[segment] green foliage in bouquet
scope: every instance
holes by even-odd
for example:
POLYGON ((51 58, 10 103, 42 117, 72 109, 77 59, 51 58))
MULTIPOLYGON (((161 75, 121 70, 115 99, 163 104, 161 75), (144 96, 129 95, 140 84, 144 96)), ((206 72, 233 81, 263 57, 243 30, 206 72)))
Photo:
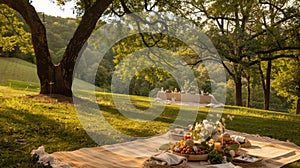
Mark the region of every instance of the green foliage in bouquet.
POLYGON ((208 154, 208 159, 211 165, 212 164, 221 164, 223 160, 223 155, 217 151, 213 151, 208 154))

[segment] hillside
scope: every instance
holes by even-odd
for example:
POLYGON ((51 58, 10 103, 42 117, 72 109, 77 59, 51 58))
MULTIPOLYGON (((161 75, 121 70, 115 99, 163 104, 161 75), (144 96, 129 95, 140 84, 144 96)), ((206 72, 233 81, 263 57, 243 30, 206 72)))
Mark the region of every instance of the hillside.
POLYGON ((18 80, 28 82, 33 82, 38 83, 39 81, 37 74, 36 67, 36 65, 26 61, 16 58, 8 58, 0 57, 0 84, 5 85, 7 84, 8 80, 18 80))
MULTIPOLYGON (((26 61, 16 58, 12 58, 0 57, 0 85, 7 85, 15 89, 24 90, 34 91, 38 91, 39 89, 39 80, 37 74, 36 65, 26 61)), ((103 91, 103 89, 94 86, 87 82, 84 81, 79 79, 75 79, 74 84, 75 85, 77 89, 84 89, 88 87, 90 88, 93 87, 98 91, 103 91)))

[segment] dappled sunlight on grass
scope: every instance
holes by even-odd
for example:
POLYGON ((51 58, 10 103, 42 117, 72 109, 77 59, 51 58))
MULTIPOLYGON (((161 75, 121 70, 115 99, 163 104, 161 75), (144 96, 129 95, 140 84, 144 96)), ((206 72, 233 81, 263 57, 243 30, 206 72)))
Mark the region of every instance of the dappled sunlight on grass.
MULTIPOLYGON (((0 153, 1 157, 0 162, 0 167, 8 167, 13 165, 19 167, 39 167, 32 159, 30 155, 31 150, 36 149, 43 144, 49 153, 64 150, 74 150, 82 147, 97 146, 86 134, 82 128, 77 118, 72 104, 44 101, 41 99, 35 99, 26 97, 20 98, 25 93, 21 91, 15 91, 15 94, 9 95, 5 94, 5 96, 11 96, 4 99, 1 95, 0 104, 0 149, 0 153), (24 144, 20 143, 16 143, 18 139, 25 140, 24 144)), ((14 92, 8 88, 2 88, 0 93, 14 92)))
POLYGON ((228 105, 225 109, 225 112, 228 113, 228 112, 232 114, 244 116, 261 118, 275 120, 292 121, 299 121, 300 123, 300 118, 293 114, 285 113, 281 112, 269 111, 256 109, 252 109, 243 107, 232 107, 228 108, 228 105))
POLYGON ((26 91, 35 92, 39 92, 40 88, 39 83, 33 82, 26 82, 15 80, 8 80, 7 83, 8 86, 13 89, 26 91))
MULTIPOLYGON (((127 141, 134 139, 130 138, 126 139, 111 130, 114 129, 122 133, 134 137, 146 137, 160 134, 166 132, 172 125, 180 110, 187 114, 197 111, 197 120, 202 120, 206 118, 209 111, 219 112, 223 109, 212 109, 205 107, 186 106, 174 105, 167 105, 156 103, 153 99, 146 97, 134 96, 130 96, 130 102, 139 110, 135 111, 128 111, 137 115, 154 115, 148 114, 142 110, 148 110, 151 102, 153 105, 153 110, 164 108, 162 112, 158 113, 154 120, 143 120, 139 119, 135 120, 126 117, 117 109, 112 99, 112 93, 97 92, 96 97, 98 105, 101 111, 97 108, 91 109, 87 109, 83 106, 84 113, 79 120, 79 113, 75 109, 74 105, 69 103, 64 103, 45 97, 39 96, 33 97, 23 96, 26 94, 37 94, 36 92, 22 91, 0 86, 0 153, 2 160, 0 158, 0 167, 8 167, 12 165, 21 165, 24 167, 40 167, 33 160, 30 155, 30 151, 44 144, 47 152, 51 153, 57 151, 67 151, 81 148, 127 141), (89 137, 86 131, 90 134, 98 138, 98 145, 89 137), (16 139, 26 139, 25 144, 16 143, 16 139), (83 128, 82 121, 87 123, 83 128), (98 116, 102 113, 102 118, 98 116), (109 123, 107 125, 103 124, 105 122, 109 123)), ((300 116, 284 113, 230 106, 226 106, 223 113, 223 117, 226 118, 226 127, 232 130, 272 137, 284 141, 288 140, 300 145, 300 116), (235 115, 233 121, 228 121, 227 114, 235 115)), ((299 166, 299 161, 288 167, 299 166)), ((89 103, 95 103, 88 100, 82 102, 89 103)), ((123 95, 117 95, 122 98, 123 95)), ((124 105, 126 110, 126 102, 124 105)))
MULTIPOLYGON (((164 111, 156 118, 154 120, 155 122, 149 122, 152 126, 156 124, 156 122, 160 122, 164 129, 168 129, 174 121, 176 119, 179 109, 183 110, 188 113, 193 110, 198 109, 198 113, 197 120, 202 120, 207 117, 209 111, 219 112, 223 112, 223 116, 225 119, 228 114, 235 116, 235 119, 231 122, 227 120, 227 128, 233 130, 255 134, 258 134, 275 138, 282 140, 288 140, 300 144, 300 139, 294 136, 294 133, 299 134, 289 128, 294 128, 294 130, 300 129, 299 120, 300 122, 300 117, 290 114, 271 111, 266 111, 262 110, 252 109, 242 107, 226 106, 224 110, 216 108, 217 109, 211 109, 207 107, 182 106, 176 105, 171 105, 155 104, 154 102, 154 106, 166 106, 164 111), (277 130, 286 130, 290 130, 283 133, 277 130)), ((145 129, 148 129, 147 122, 141 122, 133 121, 123 116, 115 107, 110 94, 104 93, 102 98, 102 93, 98 93, 98 102, 100 107, 103 111, 105 117, 113 127, 123 132, 132 135, 135 133, 142 134, 145 129), (121 123, 128 123, 126 128, 123 127, 121 123), (136 131, 132 131, 132 129, 137 129, 136 131)), ((142 97, 140 102, 138 96, 131 96, 131 102, 137 106, 142 107, 141 109, 148 106, 150 101, 155 101, 148 98, 142 97)), ((154 133, 158 133, 160 131, 150 131, 154 133)), ((140 113, 144 115, 146 114, 140 113)))
POLYGON ((21 90, 15 90, 11 88, 4 86, 0 86, 0 98, 9 98, 19 96, 24 96, 26 94, 37 94, 37 92, 32 92, 21 90))

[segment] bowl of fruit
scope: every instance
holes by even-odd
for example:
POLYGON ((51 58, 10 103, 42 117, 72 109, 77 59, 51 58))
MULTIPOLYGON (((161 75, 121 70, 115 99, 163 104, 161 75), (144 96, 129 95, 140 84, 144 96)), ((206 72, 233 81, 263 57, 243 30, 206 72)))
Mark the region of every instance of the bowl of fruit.
POLYGON ((222 148, 228 148, 229 150, 233 150, 237 152, 238 152, 239 148, 241 147, 240 143, 233 138, 228 134, 226 133, 227 134, 223 134, 222 137, 222 148))
POLYGON ((181 156, 183 156, 187 158, 187 160, 191 161, 195 161, 208 160, 208 155, 209 151, 208 151, 207 147, 200 144, 196 143, 191 139, 183 140, 185 139, 178 141, 173 145, 170 147, 170 151, 174 154, 181 156))

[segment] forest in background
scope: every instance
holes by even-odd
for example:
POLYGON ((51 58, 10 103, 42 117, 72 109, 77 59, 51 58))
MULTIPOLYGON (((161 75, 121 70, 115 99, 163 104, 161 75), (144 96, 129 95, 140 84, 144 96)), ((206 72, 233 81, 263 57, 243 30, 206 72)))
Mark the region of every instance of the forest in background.
MULTIPOLYGON (((295 98, 288 96, 291 94, 280 88, 282 81, 289 81, 288 77, 299 67, 298 62, 293 59, 287 58, 282 58, 271 62, 272 70, 271 75, 270 110, 275 109, 278 111, 286 111, 295 108, 295 98)), ((18 14, 15 14, 17 20, 10 21, 9 23, 4 23, 5 19, 1 19, 2 21, 1 26, 8 25, 14 25, 12 29, 8 29, 8 32, 2 31, 1 42, 1 56, 6 57, 16 57, 30 62, 35 63, 35 59, 32 50, 28 45, 30 38, 28 35, 29 29, 18 14), (3 37, 10 37, 14 34, 18 26, 19 37, 14 37, 14 39, 8 39, 3 37), (16 39, 22 37, 19 43, 16 39), (20 29, 24 27, 25 33, 20 29), (7 46, 4 46, 11 43, 10 42, 14 44, 7 46)), ((76 27, 77 21, 76 19, 56 17, 44 15, 40 12, 40 16, 44 23, 47 30, 47 34, 48 42, 53 63, 58 63, 63 56, 64 50, 76 27)), ((92 81, 94 77, 89 75, 89 68, 93 66, 98 66, 98 72, 95 79, 96 85, 110 91, 111 76, 115 68, 119 54, 113 50, 119 47, 117 45, 112 50, 105 55, 100 65, 96 64, 94 59, 85 60, 87 65, 77 77, 88 82, 92 81)), ((249 68, 247 73, 243 74, 242 85, 243 93, 246 93, 248 89, 251 89, 250 102, 249 107, 256 108, 264 108, 264 94, 261 80, 266 76, 259 75, 260 71, 265 72, 268 66, 271 66, 266 62, 262 62, 259 68, 249 68), (250 77, 247 77, 247 74, 251 74, 251 86, 247 86, 247 81, 250 77)), ((152 89, 162 87, 171 89, 178 88, 178 85, 172 76, 166 75, 164 79, 155 83, 148 80, 145 76, 152 73, 143 73, 131 80, 130 91, 131 94, 140 95, 148 95, 152 89)), ((204 66, 195 66, 194 71, 196 75, 199 88, 206 92, 210 92, 210 81, 208 77, 204 66)), ((232 77, 228 74, 228 80, 226 84, 227 88, 227 95, 226 104, 230 105, 234 105, 234 95, 235 89, 232 77)), ((95 49, 87 47, 85 52, 91 55, 98 53, 93 51, 95 49)), ((246 106, 247 95, 243 94, 243 105, 246 106)), ((3 9, 2 17, 7 15, 3 9)))

